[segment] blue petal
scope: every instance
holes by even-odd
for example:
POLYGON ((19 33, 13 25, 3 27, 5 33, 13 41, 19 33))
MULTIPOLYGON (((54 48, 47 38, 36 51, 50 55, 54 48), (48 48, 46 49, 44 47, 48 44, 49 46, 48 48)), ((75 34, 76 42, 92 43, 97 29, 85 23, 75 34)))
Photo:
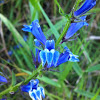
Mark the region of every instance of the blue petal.
POLYGON ((53 49, 49 51, 48 49, 45 49, 46 55, 46 60, 48 64, 48 66, 51 66, 53 58, 53 57, 55 50, 53 49))
POLYGON ((32 23, 32 33, 39 41, 45 45, 46 39, 46 37, 44 35, 38 22, 40 22, 38 20, 34 20, 32 23))
POLYGON ((43 87, 38 87, 38 88, 41 92, 42 97, 45 98, 45 94, 44 89, 43 87))
POLYGON ((96 0, 86 0, 84 4, 83 4, 81 8, 80 8, 76 11, 74 12, 74 16, 78 16, 84 14, 91 9, 96 5, 96 0))
POLYGON ((56 51, 54 53, 53 59, 53 63, 56 68, 56 66, 57 62, 59 58, 59 53, 60 52, 56 51))
POLYGON ((45 46, 45 48, 49 50, 50 52, 51 49, 55 49, 55 41, 53 40, 47 40, 45 46))
POLYGON ((77 57, 79 56, 72 54, 70 54, 69 61, 74 62, 79 62, 79 59, 77 57))
POLYGON ((37 90, 32 90, 34 91, 29 91, 29 95, 32 99, 33 100, 37 100, 36 91, 37 90))
POLYGON ((69 56, 69 52, 63 52, 65 53, 61 53, 57 63, 57 66, 68 61, 69 56))
POLYGON ((0 75, 0 82, 6 82, 7 84, 7 79, 4 77, 0 75))
POLYGON ((30 25, 24 25, 23 24, 24 28, 22 28, 22 30, 28 32, 32 32, 31 28, 32 30, 32 24, 30 25))
POLYGON ((34 80, 32 80, 34 79, 30 80, 31 88, 31 90, 36 89, 37 89, 39 82, 39 80, 38 79, 34 80))
POLYGON ((67 51, 64 52, 69 52, 69 54, 68 61, 75 62, 79 62, 79 59, 77 58, 78 56, 73 54, 67 47, 63 48, 67 51))
POLYGON ((1 100, 8 100, 5 98, 1 98, 3 99, 0 99, 1 100))
POLYGON ((29 84, 27 85, 22 85, 21 87, 21 91, 25 92, 29 92, 31 89, 31 85, 29 84))
POLYGON ((41 52, 40 50, 40 57, 42 62, 42 66, 44 66, 46 62, 46 53, 43 49, 41 52))
POLYGON ((10 57, 13 53, 14 52, 10 50, 9 52, 8 50, 8 54, 10 57))
POLYGON ((30 81, 27 85, 23 85, 21 86, 21 90, 24 92, 28 92, 33 90, 36 89, 37 89, 39 82, 39 80, 38 79, 34 80, 33 79, 31 80, 30 81))
POLYGON ((42 100, 41 96, 41 92, 39 88, 37 88, 36 93, 37 98, 38 100, 42 100))
MULTIPOLYGON (((68 30, 66 34, 65 39, 68 39, 72 37, 78 30, 84 26, 88 26, 88 23, 87 23, 83 21, 84 22, 72 23, 68 30)), ((81 19, 85 20, 82 18, 81 18, 81 19)))

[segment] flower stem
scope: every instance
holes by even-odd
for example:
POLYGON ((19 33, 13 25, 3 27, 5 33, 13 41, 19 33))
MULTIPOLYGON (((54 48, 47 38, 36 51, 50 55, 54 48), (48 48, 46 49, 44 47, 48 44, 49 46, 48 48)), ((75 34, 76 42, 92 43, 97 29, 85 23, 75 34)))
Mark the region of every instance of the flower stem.
POLYGON ((19 83, 14 86, 12 86, 5 90, 1 92, 0 93, 0 98, 2 98, 2 96, 8 93, 14 92, 18 90, 18 89, 22 84, 26 84, 27 83, 32 79, 34 78, 32 77, 36 77, 40 72, 42 68, 42 64, 40 64, 37 70, 33 71, 32 75, 28 76, 28 78, 26 80, 19 83))
MULTIPOLYGON (((72 11, 69 16, 66 16, 67 22, 63 30, 63 31, 57 41, 55 45, 56 46, 59 44, 66 33, 71 23, 71 19, 69 18, 71 18, 73 13, 72 12, 74 11, 72 11)), ((76 1, 73 7, 74 9, 75 10, 76 10, 79 4, 82 0, 76 0, 76 1)), ((58 2, 57 1, 57 3, 58 3, 58 2)))
POLYGON ((70 25, 71 21, 67 16, 67 20, 68 19, 66 24, 63 30, 63 31, 57 41, 55 45, 56 47, 58 45, 66 33, 70 25))

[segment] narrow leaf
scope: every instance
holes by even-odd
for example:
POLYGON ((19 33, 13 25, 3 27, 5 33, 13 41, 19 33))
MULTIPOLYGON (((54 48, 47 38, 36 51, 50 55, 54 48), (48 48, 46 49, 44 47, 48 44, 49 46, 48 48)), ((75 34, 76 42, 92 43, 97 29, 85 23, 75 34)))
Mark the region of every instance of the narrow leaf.
MULTIPOLYGON (((92 98, 96 95, 93 93, 82 90, 79 90, 77 89, 73 91, 75 91, 75 92, 81 95, 89 98, 92 98)), ((99 94, 95 100, 99 100, 100 99, 100 95, 99 94)))
POLYGON ((77 65, 79 64, 75 62, 73 65, 73 68, 78 75, 81 76, 82 76, 83 72, 79 65, 77 65))
POLYGON ((13 87, 16 83, 16 77, 14 72, 12 70, 12 85, 13 87))
POLYGON ((87 72, 99 71, 98 70, 100 71, 100 64, 93 66, 88 68, 86 71, 87 72))

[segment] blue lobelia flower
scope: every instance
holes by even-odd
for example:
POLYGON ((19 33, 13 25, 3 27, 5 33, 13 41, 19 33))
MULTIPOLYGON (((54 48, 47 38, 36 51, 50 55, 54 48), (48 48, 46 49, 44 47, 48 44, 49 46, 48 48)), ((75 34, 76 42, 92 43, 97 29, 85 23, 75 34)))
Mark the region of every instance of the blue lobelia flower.
POLYGON ((24 92, 28 92, 30 97, 33 99, 31 100, 42 100, 42 97, 45 98, 44 88, 43 87, 39 87, 38 84, 39 84, 39 80, 38 79, 34 80, 33 79, 31 80, 30 81, 27 85, 23 85, 21 86, 21 90, 24 92))
POLYGON ((59 56, 59 52, 57 51, 55 51, 55 44, 54 40, 47 40, 45 44, 45 49, 40 51, 40 57, 42 62, 42 66, 44 66, 47 61, 48 67, 50 67, 52 63, 55 67, 56 66, 59 56))
POLYGON ((74 16, 79 16, 84 14, 94 7, 96 4, 96 0, 86 0, 85 3, 80 7, 82 8, 80 8, 76 11, 74 12, 74 16))
POLYGON ((24 25, 24 28, 21 29, 24 31, 31 32, 41 43, 45 45, 46 39, 46 38, 43 33, 39 24, 39 21, 38 20, 34 20, 31 25, 27 26, 29 25, 24 25))
POLYGON ((0 75, 0 82, 6 82, 7 84, 7 79, 4 77, 0 75))
POLYGON ((68 61, 75 62, 79 62, 79 59, 77 58, 78 56, 73 54, 67 47, 63 48, 66 50, 62 53, 61 53, 57 63, 57 66, 68 61))
POLYGON ((88 26, 88 24, 89 23, 85 22, 86 18, 86 16, 83 16, 79 18, 83 21, 79 22, 71 23, 71 24, 66 34, 62 40, 62 42, 65 42, 66 41, 74 35, 78 30, 84 26, 88 26))
POLYGON ((22 30, 27 32, 31 32, 32 27, 32 23, 31 25, 24 25, 23 24, 24 28, 22 28, 22 30))
POLYGON ((34 20, 36 21, 33 21, 31 25, 33 26, 28 30, 31 30, 31 32, 37 39, 34 40, 36 46, 39 47, 39 48, 36 48, 36 54, 35 56, 32 54, 34 65, 35 63, 36 68, 38 67, 41 62, 42 62, 42 66, 47 69, 54 66, 55 67, 65 62, 70 61, 74 62, 79 61, 76 55, 72 54, 68 49, 62 53, 61 54, 57 51, 55 49, 55 41, 53 40, 46 40, 45 36, 44 35, 38 22, 38 20, 34 20), (43 50, 39 49, 41 47, 43 48, 43 50))
POLYGON ((79 56, 75 55, 66 47, 64 52, 60 54, 59 52, 55 50, 55 44, 54 40, 47 40, 45 45, 45 49, 40 51, 40 57, 42 62, 42 66, 46 65, 44 66, 47 68, 49 68, 53 66, 55 67, 59 65, 68 61, 74 62, 78 62, 79 60, 77 57, 79 56))

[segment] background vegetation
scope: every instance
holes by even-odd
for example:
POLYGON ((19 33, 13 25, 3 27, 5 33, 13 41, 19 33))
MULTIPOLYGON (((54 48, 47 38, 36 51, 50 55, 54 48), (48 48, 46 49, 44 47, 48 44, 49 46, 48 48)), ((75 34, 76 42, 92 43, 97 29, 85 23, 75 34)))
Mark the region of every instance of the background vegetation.
MULTIPOLYGON (((6 84, 0 84, 0 92, 6 89, 11 86, 13 86, 28 77, 28 74, 32 74, 31 73, 34 69, 35 71, 35 67, 32 60, 32 56, 30 50, 32 50, 35 54, 35 47, 33 42, 34 38, 34 36, 30 33, 24 32, 21 30, 23 26, 23 25, 27 24, 28 25, 35 19, 39 19, 42 29, 46 37, 50 39, 54 38, 55 40, 56 41, 60 35, 66 23, 66 19, 59 14, 59 11, 57 6, 54 0, 40 0, 40 4, 41 5, 37 6, 37 2, 34 0, 6 0, 2 2, 0 0, 0 19, 1 17, 0 24, 0 69, 1 75, 4 74, 4 76, 8 79, 8 83, 6 84), (19 49, 15 49, 14 46, 20 44, 24 45, 22 49, 19 45, 19 49), (24 34, 28 36, 26 43, 23 39, 24 34), (14 55, 10 56, 8 55, 8 51, 9 51, 12 50, 14 55)), ((80 62, 77 63, 67 62, 54 69, 55 70, 59 70, 59 73, 58 71, 54 72, 50 71, 44 72, 43 73, 42 77, 37 77, 40 81, 40 86, 44 86, 46 94, 46 98, 43 100, 100 100, 100 63, 100 12, 100 1, 98 0, 96 6, 89 12, 93 13, 91 14, 87 17, 87 21, 90 25, 88 27, 84 27, 77 32, 80 33, 80 34, 76 41, 71 41, 67 42, 63 45, 67 45, 67 46, 75 55, 79 55, 80 62)), ((2 97, 8 100, 31 100, 27 93, 23 93, 20 88, 15 92, 11 91, 2 97)), ((70 13, 74 4, 75 0, 59 0, 59 3, 66 14, 70 13)), ((58 48, 61 46, 59 45, 56 47, 58 48)))

